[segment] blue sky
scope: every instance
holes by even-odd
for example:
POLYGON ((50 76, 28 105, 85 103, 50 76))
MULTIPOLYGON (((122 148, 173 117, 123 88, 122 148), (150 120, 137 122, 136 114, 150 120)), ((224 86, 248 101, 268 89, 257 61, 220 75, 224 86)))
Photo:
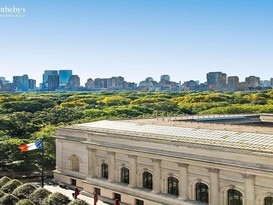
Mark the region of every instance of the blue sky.
POLYGON ((204 83, 206 77, 206 73, 210 71, 219 71, 226 72, 228 76, 237 75, 242 82, 246 76, 253 75, 259 76, 263 79, 268 79, 273 76, 273 1, 265 0, 112 0, 0 0, 0 7, 13 6, 26 9, 25 17, 0 17, 0 43, 1 47, 0 64, 0 76, 4 76, 10 81, 13 75, 27 74, 41 83, 43 70, 50 69, 70 69, 81 77, 81 84, 84 84, 87 78, 119 76, 124 76, 125 80, 138 82, 150 76, 159 81, 160 74, 169 74, 174 81, 199 80, 204 83))

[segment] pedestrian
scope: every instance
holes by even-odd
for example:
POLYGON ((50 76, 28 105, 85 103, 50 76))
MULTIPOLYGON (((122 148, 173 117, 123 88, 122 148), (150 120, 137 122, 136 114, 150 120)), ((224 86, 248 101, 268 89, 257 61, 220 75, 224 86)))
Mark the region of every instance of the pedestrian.
POLYGON ((116 199, 114 205, 120 205, 119 201, 120 200, 116 199))
POLYGON ((94 192, 94 205, 96 205, 98 201, 98 196, 96 192, 94 192))
POLYGON ((76 187, 74 193, 72 193, 73 198, 76 199, 77 199, 77 198, 80 193, 79 189, 76 187))

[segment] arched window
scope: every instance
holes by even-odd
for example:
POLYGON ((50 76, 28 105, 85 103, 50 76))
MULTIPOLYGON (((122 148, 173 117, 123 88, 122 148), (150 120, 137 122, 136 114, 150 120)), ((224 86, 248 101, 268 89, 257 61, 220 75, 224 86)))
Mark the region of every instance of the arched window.
POLYGON ((121 182, 129 184, 129 169, 125 167, 122 167, 121 170, 121 182))
POLYGON ((71 157, 71 170, 74 171, 79 172, 79 165, 80 161, 78 157, 74 155, 72 156, 71 157))
POLYGON ((273 205, 273 197, 266 197, 264 200, 264 205, 273 205))
POLYGON ((101 168, 101 177, 104 178, 108 179, 108 165, 106 163, 102 163, 101 168))
POLYGON ((243 205, 242 196, 241 192, 234 189, 229 189, 228 192, 228 205, 243 205))
POLYGON ((196 200, 199 201, 208 203, 209 202, 209 198, 208 187, 206 184, 202 183, 197 183, 196 186, 196 200))
POLYGON ((152 174, 148 172, 144 172, 143 175, 143 188, 152 189, 153 189, 153 183, 152 174))
POLYGON ((169 177, 168 180, 168 194, 171 194, 179 196, 179 183, 178 179, 177 179, 173 177, 169 177))

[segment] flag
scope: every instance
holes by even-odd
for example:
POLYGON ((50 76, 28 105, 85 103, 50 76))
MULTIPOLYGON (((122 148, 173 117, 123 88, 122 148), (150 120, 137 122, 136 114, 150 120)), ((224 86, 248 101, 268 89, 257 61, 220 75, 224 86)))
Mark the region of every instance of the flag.
POLYGON ((21 152, 26 152, 32 150, 38 149, 42 149, 42 140, 38 140, 38 141, 28 144, 24 144, 19 146, 19 149, 21 149, 21 152))

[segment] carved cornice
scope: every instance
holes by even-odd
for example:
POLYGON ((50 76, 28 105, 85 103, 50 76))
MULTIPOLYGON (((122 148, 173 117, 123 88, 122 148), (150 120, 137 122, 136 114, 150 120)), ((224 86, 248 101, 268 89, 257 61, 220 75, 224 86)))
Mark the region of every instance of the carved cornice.
POLYGON ((177 163, 178 167, 182 167, 186 168, 190 165, 189 164, 183 163, 179 163, 181 162, 177 163))
POLYGON ((107 151, 108 154, 111 155, 115 155, 115 152, 111 151, 107 151))
POLYGON ((243 173, 242 175, 244 179, 255 179, 255 175, 243 173))
POLYGON ((160 163, 162 161, 159 159, 152 159, 152 162, 156 163, 160 163))
POLYGON ((215 168, 207 168, 209 172, 214 173, 219 173, 220 170, 215 168))
POLYGON ((135 155, 128 155, 129 158, 137 159, 137 156, 135 155))
POLYGON ((88 150, 92 152, 96 152, 98 150, 95 148, 87 147, 87 151, 88 150))

